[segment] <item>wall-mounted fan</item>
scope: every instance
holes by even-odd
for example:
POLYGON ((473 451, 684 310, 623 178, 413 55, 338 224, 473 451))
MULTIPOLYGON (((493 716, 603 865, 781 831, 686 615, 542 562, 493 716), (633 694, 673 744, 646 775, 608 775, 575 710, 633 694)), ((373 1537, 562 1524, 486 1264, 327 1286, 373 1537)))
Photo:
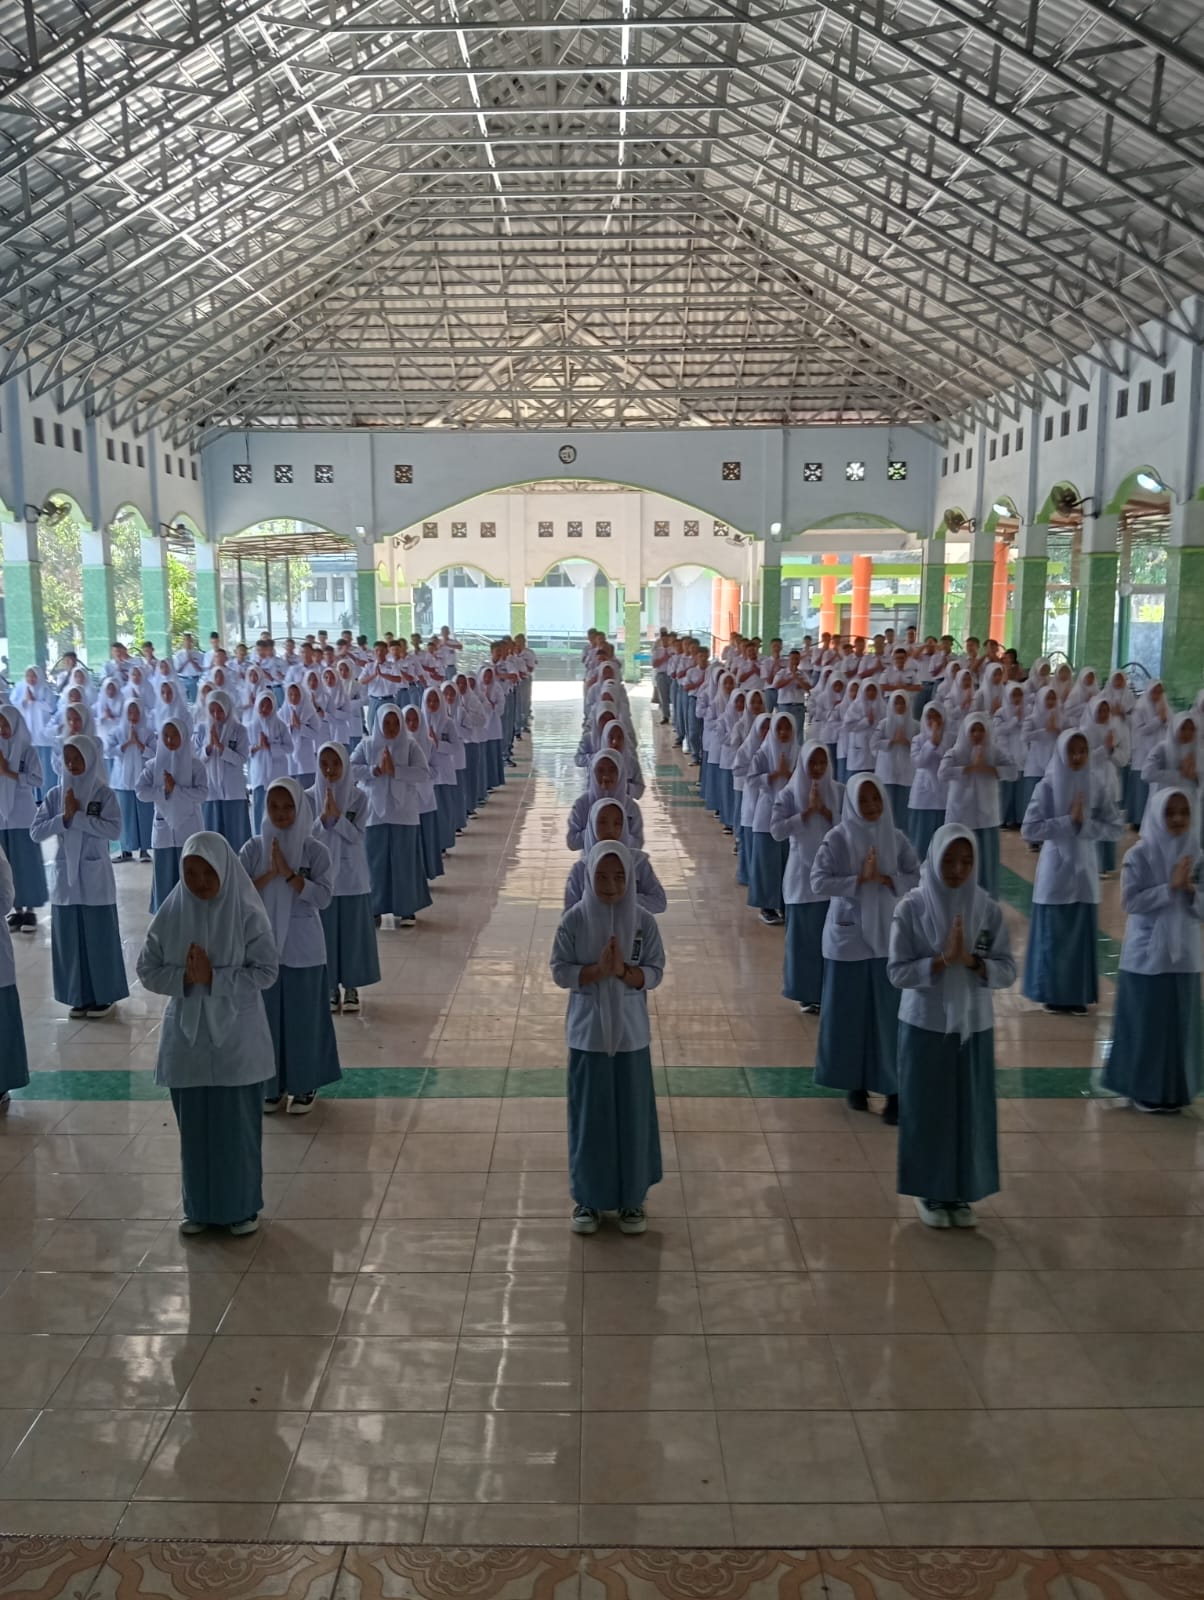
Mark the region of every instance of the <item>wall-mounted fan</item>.
POLYGON ((418 547, 422 541, 420 535, 414 534, 395 536, 393 541, 394 547, 409 551, 418 547))
POLYGON ((955 534, 967 528, 968 520, 960 511, 954 508, 950 508, 945 512, 943 520, 947 532, 955 534))
POLYGON ((1083 501, 1073 486, 1067 483, 1060 483, 1053 488, 1050 499, 1052 507, 1056 514, 1064 517, 1072 515, 1082 509, 1083 501))

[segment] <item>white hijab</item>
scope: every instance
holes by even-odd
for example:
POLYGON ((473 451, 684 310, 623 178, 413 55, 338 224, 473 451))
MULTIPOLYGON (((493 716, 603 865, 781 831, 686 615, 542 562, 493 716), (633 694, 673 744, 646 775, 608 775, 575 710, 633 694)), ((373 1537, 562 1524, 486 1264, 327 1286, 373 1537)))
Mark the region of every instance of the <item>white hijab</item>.
MULTIPOLYGON (((60 790, 64 800, 67 790, 72 791, 79 805, 80 811, 86 814, 104 780, 99 743, 91 735, 82 734, 70 736, 63 741, 64 758, 67 748, 75 748, 84 759, 84 772, 77 777, 68 771, 64 759, 60 790)), ((80 828, 66 827, 62 835, 62 844, 68 884, 74 885, 79 881, 81 856, 85 835, 80 828)))
POLYGON ((817 784, 821 801, 836 821, 838 792, 826 743, 812 739, 803 744, 787 787, 795 802, 800 815, 807 809, 813 783, 817 784), (813 781, 807 770, 812 755, 822 751, 825 761, 825 772, 822 778, 813 781))
MULTIPOLYGON (((1152 792, 1143 815, 1138 843, 1134 848, 1145 853, 1153 864, 1158 881, 1167 885, 1179 860, 1184 857, 1199 858, 1195 809, 1191 794, 1182 787, 1169 786, 1152 792), (1166 823, 1166 810, 1170 797, 1181 796, 1189 806, 1189 825, 1184 834, 1176 837, 1170 833, 1166 823)), ((1196 955, 1195 971, 1200 969, 1200 941, 1199 924, 1189 913, 1183 895, 1172 893, 1165 908, 1151 918, 1149 942, 1150 972, 1155 973, 1181 969, 1184 957, 1194 944, 1196 955)))
POLYGON ((395 769, 408 767, 412 736, 405 724, 402 707, 382 701, 377 707, 373 729, 364 743, 365 760, 368 772, 372 777, 372 785, 368 792, 369 802, 374 815, 382 818, 387 814, 390 797, 402 804, 407 786, 393 777, 375 777, 375 770, 380 764, 386 750, 391 754, 395 769), (395 736, 385 736, 384 723, 390 715, 397 719, 399 730, 395 736))
POLYGON ((998 766, 999 760, 995 747, 991 716, 986 711, 976 710, 967 715, 959 728, 954 748, 954 759, 960 764, 967 766, 972 762, 975 748, 971 741, 971 732, 976 725, 984 730, 984 743, 982 747, 982 763, 989 766, 998 766))
MULTIPOLYGON (((599 961, 609 938, 615 937, 624 960, 629 960, 633 949, 638 917, 635 862, 632 852, 613 840, 596 843, 586 858, 585 885, 581 902, 582 918, 576 953, 583 965, 599 961), (594 885, 598 866, 607 855, 616 855, 623 866, 626 880, 624 896, 616 905, 605 905, 599 900, 594 885)), ((622 1037, 622 1010, 625 986, 621 978, 607 977, 597 983, 599 1016, 601 1024, 604 1054, 615 1055, 622 1037)))
MULTIPOLYGON (((265 847, 263 866, 265 872, 270 861, 272 843, 276 842, 289 866, 295 872, 302 868, 306 843, 312 834, 313 814, 309 800, 296 777, 275 778, 267 787, 260 835, 265 847), (278 829, 270 819, 268 805, 272 789, 285 788, 293 799, 296 812, 294 822, 286 829, 278 829)), ((268 911, 278 952, 283 953, 290 925, 296 895, 290 885, 277 878, 268 888, 273 891, 268 911)))
MULTIPOLYGON (((846 787, 841 826, 850 843, 854 860, 859 868, 871 849, 875 849, 879 873, 893 879, 897 873, 897 841, 891 805, 882 782, 873 773, 861 772, 851 776, 846 787), (859 807, 860 792, 868 785, 876 788, 883 808, 878 821, 871 822, 862 817, 859 807)), ((897 897, 881 883, 863 883, 858 886, 857 895, 863 934, 874 950, 885 952, 889 944, 890 929, 897 897)))
MULTIPOLYGON (((935 831, 922 869, 919 890, 921 903, 920 926, 933 953, 943 952, 948 941, 954 918, 961 917, 966 948, 973 950, 986 919, 990 903, 989 896, 977 884, 978 850, 972 830, 957 824, 946 824, 935 831), (960 888, 954 889, 945 884, 940 869, 944 853, 958 839, 969 844, 974 862, 969 877, 960 888)), ((972 998, 978 979, 964 966, 947 967, 940 980, 946 1033, 956 1033, 963 1043, 970 1037, 973 1011, 972 998)))
POLYGON ((0 827, 7 827, 7 819, 20 791, 18 775, 21 763, 32 746, 32 742, 25 721, 16 707, 6 700, 0 707, 0 714, 10 730, 7 736, 0 730, 0 749, 13 776, 9 779, 0 780, 0 827))
MULTIPOLYGON (((158 939, 166 961, 181 968, 186 964, 189 947, 194 943, 205 950, 214 971, 245 966, 247 942, 269 927, 264 905, 230 844, 219 833, 203 832, 190 836, 181 853, 181 877, 153 918, 149 929, 158 939), (183 862, 194 856, 206 861, 221 881, 218 895, 210 901, 200 900, 188 889, 183 876, 183 862)), ((239 1014, 232 995, 220 996, 198 985, 185 988, 183 998, 175 1002, 178 1024, 190 1043, 196 1044, 203 1024, 211 1045, 218 1048, 226 1039, 239 1014)))

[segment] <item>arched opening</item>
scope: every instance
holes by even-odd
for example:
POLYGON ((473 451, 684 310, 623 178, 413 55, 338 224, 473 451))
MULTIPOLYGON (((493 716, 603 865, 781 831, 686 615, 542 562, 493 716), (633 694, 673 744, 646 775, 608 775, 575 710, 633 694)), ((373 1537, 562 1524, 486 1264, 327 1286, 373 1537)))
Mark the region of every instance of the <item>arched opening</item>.
POLYGON ((467 645, 487 642, 502 636, 509 630, 510 587, 480 567, 450 565, 432 573, 427 580, 414 584, 414 630, 428 637, 446 625, 455 637, 467 645))
MULTIPOLYGON (((665 627, 679 634, 707 637, 711 635, 714 613, 714 583, 722 577, 715 569, 704 565, 679 563, 670 567, 650 585, 646 622, 653 632, 665 627)), ((785 602, 787 585, 783 584, 783 598, 785 602)))
POLYGON ((141 644, 147 633, 144 604, 142 542, 154 536, 154 532, 140 510, 131 503, 117 508, 108 525, 110 560, 113 576, 113 595, 117 639, 136 650, 141 644))
POLYGON ((96 575, 86 569, 83 540, 90 522, 77 501, 64 491, 53 491, 44 498, 36 519, 32 518, 32 507, 26 507, 27 518, 35 521, 38 557, 41 567, 41 600, 46 633, 48 660, 56 667, 66 651, 73 651, 83 659, 96 656, 89 664, 98 670, 112 641, 102 641, 100 633, 89 643, 85 620, 89 609, 85 593, 96 575))
POLYGON ((290 519, 270 519, 226 539, 220 545, 221 630, 225 638, 249 643, 263 633, 282 640, 288 637, 298 639, 325 630, 333 636, 346 629, 359 632, 359 606, 356 578, 356 549, 349 539, 322 528, 290 519))
POLYGON ((1160 474, 1148 465, 1127 476, 1119 492, 1117 542, 1118 561, 1115 640, 1115 662, 1137 672, 1138 679, 1158 677, 1161 673, 1168 576, 1168 548, 1170 532, 1171 495, 1160 474))

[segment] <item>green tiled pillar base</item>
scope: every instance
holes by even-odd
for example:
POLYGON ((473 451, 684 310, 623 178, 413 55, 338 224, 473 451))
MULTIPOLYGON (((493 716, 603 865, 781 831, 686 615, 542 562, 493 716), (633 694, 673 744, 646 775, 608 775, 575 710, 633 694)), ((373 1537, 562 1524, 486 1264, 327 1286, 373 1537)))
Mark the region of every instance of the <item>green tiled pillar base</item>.
POLYGON ((44 666, 46 662, 46 637, 43 606, 41 564, 36 561, 9 561, 4 562, 5 602, 10 680, 14 682, 28 665, 44 666))
POLYGON ((146 559, 145 546, 150 542, 143 540, 144 550, 141 573, 144 638, 150 640, 160 656, 169 654, 171 647, 171 620, 169 578, 165 554, 160 547, 151 553, 161 560, 162 565, 150 565, 146 559))
POLYGON ((198 643, 202 649, 207 649, 210 632, 222 632, 221 611, 220 575, 216 568, 203 568, 198 566, 196 573, 197 619, 198 643))
POLYGON ((610 625, 610 605, 611 601, 609 585, 602 586, 594 585, 594 617, 593 626, 599 631, 608 632, 610 625))
POLYGON ((115 593, 112 566, 84 566, 82 570, 82 588, 84 623, 84 650, 89 666, 98 672, 107 658, 116 635, 115 593))
POLYGON ((510 619, 509 630, 511 637, 516 637, 519 633, 526 634, 526 601, 512 601, 510 605, 510 619))
POLYGON ((1013 607, 1013 644, 1023 665, 1029 665, 1042 653, 1045 619, 1045 595, 1047 576, 1047 560, 1044 556, 1018 557, 1015 563, 1013 607))
POLYGON ((765 565, 762 570, 760 613, 760 631, 767 647, 769 641, 781 634, 782 569, 780 565, 765 565))
POLYGON ((742 617, 741 632, 745 637, 750 638, 758 637, 761 633, 761 607, 758 601, 742 602, 741 611, 742 617))
POLYGON ((921 639, 930 635, 939 637, 943 631, 944 615, 944 595, 946 571, 943 543, 938 542, 930 548, 940 551, 938 557, 927 556, 923 565, 922 591, 918 629, 921 639))
POLYGON ((1102 673, 1110 669, 1113 663, 1119 556, 1114 552, 1082 553, 1080 560, 1077 615, 1073 657, 1076 668, 1092 666, 1102 673))
POLYGON ((395 608, 396 624, 393 630, 397 638, 408 640, 414 629, 414 605, 412 601, 400 602, 395 608))
POLYGON ((624 680, 633 682, 639 679, 639 667, 635 658, 642 642, 642 606, 639 600, 626 602, 624 608, 624 680))
POLYGON ((378 615, 378 583, 376 569, 357 569, 356 582, 358 632, 366 635, 371 643, 378 637, 380 630, 378 615))
POLYGON ((1162 676, 1171 704, 1178 708, 1190 707, 1204 679, 1204 548, 1171 546, 1169 550, 1163 638, 1162 676))
POLYGON ((994 562, 989 561, 971 561, 967 568, 967 592, 965 637, 975 636, 983 642, 990 634, 992 596, 994 577, 994 562))

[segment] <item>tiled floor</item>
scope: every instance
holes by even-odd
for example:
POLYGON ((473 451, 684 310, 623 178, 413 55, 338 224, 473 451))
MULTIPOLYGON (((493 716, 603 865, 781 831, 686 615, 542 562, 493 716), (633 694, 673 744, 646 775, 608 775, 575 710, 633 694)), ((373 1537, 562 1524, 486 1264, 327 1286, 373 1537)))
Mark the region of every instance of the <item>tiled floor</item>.
MULTIPOLYGON (((1204 1129, 1195 1117, 1150 1122, 1088 1094, 1112 986, 1096 1019, 1051 1018, 1009 993, 997 1005, 1005 1192, 984 1207, 978 1233, 929 1234, 893 1192, 894 1134, 811 1084, 815 1026, 779 997, 782 934, 762 927, 734 887, 732 846, 694 799, 681 762, 637 702, 652 787, 644 802, 648 848, 669 893, 667 979, 651 1000, 668 1176, 652 1197, 647 1236, 574 1238, 566 1226, 562 1003, 546 967, 567 868, 564 815, 575 794, 579 690, 541 685, 534 753, 461 841, 417 931, 382 933, 383 980, 360 1018, 338 1020, 346 1081, 311 1117, 266 1124, 268 1221, 254 1239, 178 1238, 178 1156, 169 1110, 150 1082, 160 1002, 140 990, 107 1022, 72 1024, 50 998, 46 932, 17 951, 35 1083, 0 1127, 0 1529, 31 1534, 383 1543, 746 1547, 743 1594, 1144 1596, 1107 1576, 1035 1553, 1055 1544, 1204 1544, 1204 1129), (1000 1587, 942 1587, 941 1575, 866 1578, 850 1555, 775 1571, 770 1548, 1002 1545, 1000 1587)), ((310 1574, 247 1594, 434 1594, 447 1575, 383 1580, 309 1551, 310 1574)), ((625 1593, 581 1563, 512 1580, 512 1593, 625 1593)), ((148 868, 119 868, 128 966, 144 929, 148 868)), ((1009 925, 1022 946, 1031 856, 1007 839, 1009 925)), ((85 1595, 148 1593, 120 1575, 103 1537, 85 1595)), ((652 1563, 631 1592, 679 1594, 688 1586, 652 1563)), ((1118 933, 1115 884, 1105 886, 1105 959, 1118 933)))

